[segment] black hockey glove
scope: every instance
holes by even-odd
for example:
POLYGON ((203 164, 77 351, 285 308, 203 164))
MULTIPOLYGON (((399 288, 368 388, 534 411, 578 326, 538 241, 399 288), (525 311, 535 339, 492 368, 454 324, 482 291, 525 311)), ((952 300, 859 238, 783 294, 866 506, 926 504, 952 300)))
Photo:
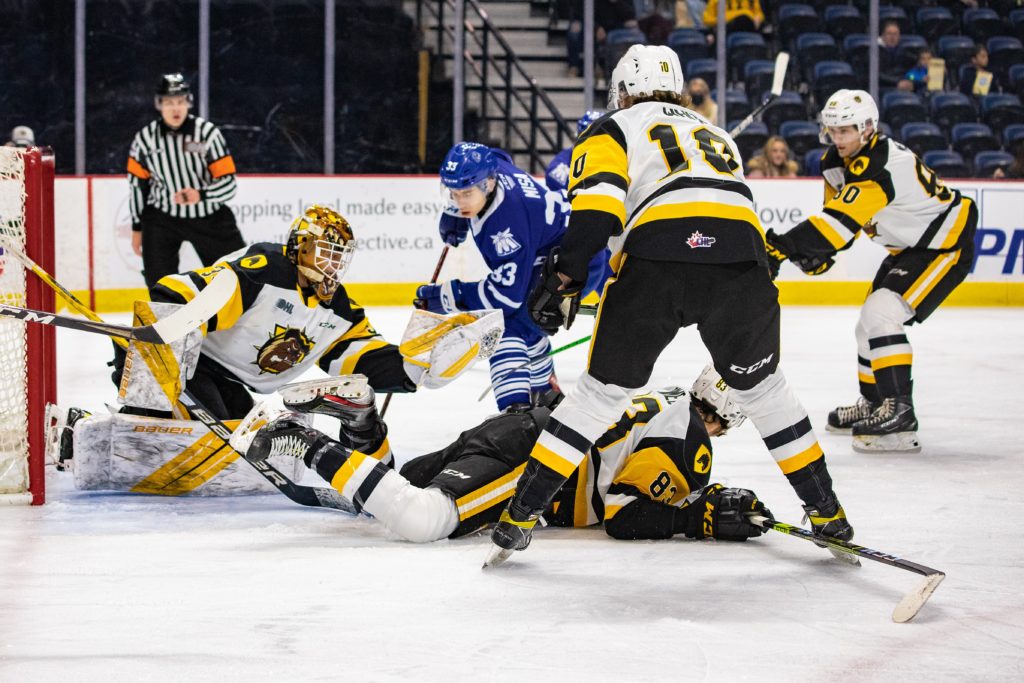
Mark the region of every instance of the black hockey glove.
POLYGON ((559 248, 554 248, 546 260, 540 280, 530 295, 528 302, 528 309, 532 319, 545 333, 553 336, 564 323, 565 330, 570 328, 579 309, 582 290, 586 283, 574 281, 564 286, 557 269, 558 264, 559 248))
POLYGON ((755 513, 773 520, 772 514, 751 490, 736 488, 725 488, 718 484, 711 484, 705 488, 698 499, 690 503, 691 512, 684 533, 690 538, 699 538, 711 537, 721 540, 743 541, 747 539, 759 536, 765 532, 764 528, 750 521, 750 514, 755 513))
POLYGON ((772 280, 776 279, 782 262, 788 259, 807 275, 819 275, 830 269, 834 263, 834 259, 829 255, 804 256, 792 254, 792 249, 783 244, 783 236, 776 234, 773 230, 769 229, 766 234, 766 250, 768 255, 770 275, 772 280))

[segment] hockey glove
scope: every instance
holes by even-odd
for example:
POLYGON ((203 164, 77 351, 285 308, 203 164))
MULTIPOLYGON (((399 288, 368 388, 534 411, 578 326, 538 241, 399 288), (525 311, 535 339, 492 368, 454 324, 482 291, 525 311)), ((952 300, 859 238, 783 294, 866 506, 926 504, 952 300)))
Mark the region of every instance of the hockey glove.
POLYGON ((802 256, 792 254, 792 249, 784 245, 782 237, 769 228, 766 234, 766 249, 768 257, 770 273, 772 280, 776 279, 782 262, 788 259, 807 275, 819 275, 830 269, 834 263, 834 259, 829 255, 802 256))
POLYGON ((560 249, 554 248, 546 260, 540 280, 530 295, 528 302, 529 312, 534 322, 548 335, 554 335, 562 325, 568 330, 571 326, 579 309, 584 282, 573 281, 564 286, 557 269, 560 249))
POLYGON ((443 242, 451 246, 456 247, 460 245, 468 236, 470 227, 470 219, 459 216, 454 216, 442 212, 439 222, 439 230, 440 236, 443 242))
POLYGON ((751 490, 736 488, 725 488, 718 484, 711 484, 705 488, 697 499, 689 504, 692 511, 684 533, 691 538, 700 538, 711 537, 721 540, 743 541, 747 539, 759 536, 765 532, 764 528, 750 521, 750 515, 755 513, 773 520, 773 515, 756 496, 751 490))
POLYGON ((437 284, 428 284, 419 286, 413 304, 416 308, 442 314, 450 313, 459 310, 458 301, 461 285, 457 279, 437 284))
POLYGON ((782 264, 788 257, 780 248, 778 242, 776 233, 770 228, 766 234, 766 250, 768 258, 768 264, 770 276, 773 281, 777 278, 782 264))

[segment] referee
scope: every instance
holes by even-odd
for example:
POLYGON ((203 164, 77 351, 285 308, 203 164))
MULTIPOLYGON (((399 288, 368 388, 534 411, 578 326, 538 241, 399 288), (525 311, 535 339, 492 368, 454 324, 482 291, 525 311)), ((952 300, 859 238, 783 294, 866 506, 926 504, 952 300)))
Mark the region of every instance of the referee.
POLYGON ((130 188, 130 208, 132 220, 132 249, 143 258, 143 274, 148 288, 165 276, 179 272, 178 254, 183 242, 191 242, 204 266, 211 265, 224 255, 245 246, 232 211, 225 203, 236 194, 235 165, 221 132, 210 122, 190 114, 192 96, 189 84, 179 72, 162 76, 156 91, 155 104, 161 116, 136 133, 130 148, 127 168, 130 188))

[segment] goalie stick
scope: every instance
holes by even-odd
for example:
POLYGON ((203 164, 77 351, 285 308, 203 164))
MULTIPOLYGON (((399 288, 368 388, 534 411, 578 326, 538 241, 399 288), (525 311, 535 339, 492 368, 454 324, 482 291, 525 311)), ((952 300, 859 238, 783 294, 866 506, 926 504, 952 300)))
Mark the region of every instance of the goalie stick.
MULTIPOLYGON (((333 489, 296 484, 268 462, 254 463, 245 458, 243 453, 239 453, 241 459, 248 463, 275 487, 294 502, 311 507, 324 507, 357 514, 352 505, 333 489)), ((46 284, 67 301, 72 308, 87 317, 89 322, 71 318, 64 319, 80 323, 90 322, 99 327, 112 327, 102 321, 99 316, 39 266, 25 256, 22 262, 46 284)), ((186 408, 193 418, 201 422, 223 442, 222 448, 234 450, 229 443, 232 432, 223 422, 215 417, 183 386, 178 401, 186 408)), ((207 316, 181 334, 182 336, 201 324, 218 311, 234 291, 234 279, 225 271, 218 273, 202 292, 185 307, 191 306, 217 283, 217 288, 207 297, 203 305, 204 309, 211 308, 215 297, 220 296, 222 300, 207 316)), ((151 328, 182 313, 183 309, 154 324, 145 326, 151 328)), ((20 257, 19 250, 8 247, 9 251, 20 257)), ((119 339, 134 339, 118 335, 109 335, 119 339)), ((139 329, 128 326, 128 330, 139 329)), ((0 316, 4 312, 0 306, 0 316)), ((194 311, 187 317, 192 318, 194 311)))
POLYGON ((787 52, 781 51, 776 58, 772 86, 769 94, 761 104, 731 130, 727 132, 731 138, 740 134, 769 108, 781 94, 786 73, 788 68, 789 56, 787 52))
POLYGON ((36 310, 7 305, 0 305, 0 316, 36 323, 94 333, 127 340, 135 340, 157 344, 166 344, 181 338, 213 316, 228 300, 234 290, 234 279, 228 272, 221 272, 190 302, 174 313, 150 325, 137 326, 121 325, 92 320, 84 320, 36 310))
POLYGON ((904 623, 912 619, 919 611, 945 577, 944 572, 904 559, 894 555, 841 540, 815 534, 803 528, 776 521, 760 515, 751 515, 751 521, 763 527, 795 537, 810 541, 818 545, 824 545, 829 549, 871 560, 918 574, 925 577, 915 589, 905 595, 897 605, 892 614, 893 622, 904 623))

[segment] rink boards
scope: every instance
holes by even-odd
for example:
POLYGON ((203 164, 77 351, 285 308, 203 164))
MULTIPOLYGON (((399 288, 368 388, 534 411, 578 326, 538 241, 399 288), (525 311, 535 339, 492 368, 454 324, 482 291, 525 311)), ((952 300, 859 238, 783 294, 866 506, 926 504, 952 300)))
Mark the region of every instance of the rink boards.
MULTIPOLYGON (((442 247, 436 228, 442 200, 437 176, 240 176, 238 195, 230 203, 246 241, 283 241, 292 218, 304 207, 315 202, 336 207, 352 224, 360 246, 345 283, 354 298, 367 305, 401 304, 411 301, 415 286, 429 279, 442 247)), ((122 176, 58 177, 56 189, 57 276, 64 285, 92 299, 99 310, 129 310, 131 301, 142 297, 141 260, 131 251, 127 180, 122 176)), ((949 299, 953 305, 1024 306, 1024 220, 1020 208, 1024 203, 1024 183, 966 180, 947 183, 978 202, 980 220, 975 262, 970 277, 949 299)), ((886 250, 860 238, 827 274, 811 279, 787 263, 780 274, 779 283, 783 303, 830 305, 859 303, 886 250)), ((820 210, 824 187, 820 179, 749 180, 763 228, 783 232, 820 210)), ((471 240, 448 255, 441 278, 480 278, 486 271, 471 240)), ((193 251, 187 246, 182 250, 182 269, 200 265, 193 251)))

